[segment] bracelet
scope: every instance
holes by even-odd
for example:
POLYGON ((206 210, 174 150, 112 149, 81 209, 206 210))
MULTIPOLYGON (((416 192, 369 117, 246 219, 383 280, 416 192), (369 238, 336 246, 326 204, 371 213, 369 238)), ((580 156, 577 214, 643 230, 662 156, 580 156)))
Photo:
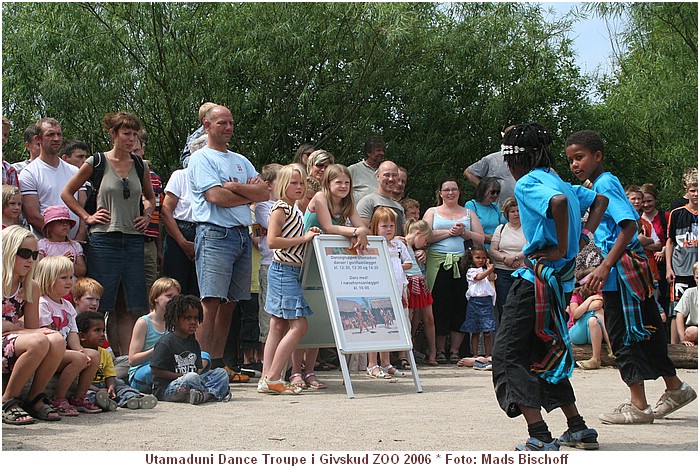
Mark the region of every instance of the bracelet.
POLYGON ((591 239, 593 238, 593 234, 588 229, 584 228, 582 228, 581 231, 581 236, 585 236, 584 235, 589 239, 591 239))
POLYGON ((358 228, 356 227, 355 227, 352 233, 352 237, 356 237, 358 228))

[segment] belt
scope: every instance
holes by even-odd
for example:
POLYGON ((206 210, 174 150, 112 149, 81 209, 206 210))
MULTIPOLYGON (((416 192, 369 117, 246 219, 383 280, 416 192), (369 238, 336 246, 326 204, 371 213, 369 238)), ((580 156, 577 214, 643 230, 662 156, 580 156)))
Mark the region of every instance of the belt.
POLYGON ((197 223, 180 220, 175 219, 177 225, 186 228, 196 228, 197 224, 197 223))

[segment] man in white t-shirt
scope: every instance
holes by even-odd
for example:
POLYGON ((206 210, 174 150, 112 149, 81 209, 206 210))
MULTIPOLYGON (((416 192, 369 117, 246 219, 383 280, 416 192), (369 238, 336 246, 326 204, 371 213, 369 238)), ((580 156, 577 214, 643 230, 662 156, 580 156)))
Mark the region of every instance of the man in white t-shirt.
MULTIPOLYGON (((43 213, 49 206, 60 205, 65 206, 61 198, 61 192, 68 181, 76 173, 78 169, 62 160, 59 155, 63 140, 62 130, 59 122, 52 118, 43 118, 36 124, 37 128, 35 138, 38 142, 40 147, 40 153, 38 158, 28 164, 21 172, 19 177, 22 196, 23 212, 34 234, 41 238, 44 224, 43 213)), ((70 210, 70 216, 76 221, 76 225, 69 232, 69 238, 79 241, 86 241, 86 226, 79 217, 70 210)), ((81 187, 77 194, 76 198, 83 206, 86 198, 85 188, 81 187)))

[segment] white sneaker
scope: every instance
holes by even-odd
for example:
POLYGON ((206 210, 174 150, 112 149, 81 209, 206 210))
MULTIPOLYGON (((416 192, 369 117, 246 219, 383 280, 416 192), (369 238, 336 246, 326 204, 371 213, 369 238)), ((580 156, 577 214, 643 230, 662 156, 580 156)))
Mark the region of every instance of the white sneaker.
POLYGON ((666 390, 662 395, 656 404, 653 410, 655 417, 662 418, 690 403, 695 400, 697 396, 695 391, 687 383, 683 382, 680 388, 676 390, 666 390))
POLYGON ((649 424, 654 422, 654 414, 650 406, 642 410, 639 409, 631 403, 627 402, 622 404, 616 408, 613 412, 600 414, 599 417, 600 421, 605 424, 649 424))

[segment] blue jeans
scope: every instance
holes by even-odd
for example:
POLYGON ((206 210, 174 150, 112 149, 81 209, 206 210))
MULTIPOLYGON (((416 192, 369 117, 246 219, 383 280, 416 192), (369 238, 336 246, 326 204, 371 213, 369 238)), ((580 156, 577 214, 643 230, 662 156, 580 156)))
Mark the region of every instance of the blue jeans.
POLYGON ((99 282, 104 288, 104 293, 100 300, 99 312, 115 311, 118 289, 122 283, 127 312, 143 312, 148 310, 144 263, 144 244, 143 235, 137 234, 124 234, 120 232, 111 232, 107 233, 90 233, 89 238, 89 246, 90 252, 87 258, 87 275, 99 282))
POLYGON ((515 279, 511 276, 513 272, 512 270, 496 269, 494 270, 497 275, 495 282, 496 296, 496 321, 497 327, 500 322, 503 310, 503 305, 504 305, 509 291, 515 279))
POLYGON ((241 301, 250 299, 252 264, 252 241, 246 227, 226 228, 207 223, 201 223, 197 225, 195 244, 195 252, 197 273, 200 290, 200 298, 219 298, 225 302, 230 301, 241 301))
POLYGON ((172 381, 165 390, 163 400, 171 402, 180 402, 189 400, 189 390, 195 389, 205 393, 210 393, 214 395, 217 401, 230 400, 229 381, 228 374, 224 368, 216 368, 201 374, 190 372, 172 381))
MULTIPOLYGON (((188 258, 174 239, 168 234, 166 234, 163 247, 163 272, 165 276, 175 279, 180 283, 182 290, 182 294, 199 296, 199 291, 195 261, 188 258)), ((196 224, 182 221, 176 221, 179 229, 186 240, 194 242, 196 234, 196 224)))
MULTIPOLYGON (((134 398, 142 397, 144 395, 134 388, 128 385, 122 379, 116 379, 115 391, 116 395, 115 401, 119 407, 126 407, 128 401, 134 398)), ((95 396, 96 392, 88 389, 87 396, 89 401, 95 403, 96 399, 95 396)), ((98 388, 107 388, 105 384, 101 383, 102 384, 92 384, 98 388)))

